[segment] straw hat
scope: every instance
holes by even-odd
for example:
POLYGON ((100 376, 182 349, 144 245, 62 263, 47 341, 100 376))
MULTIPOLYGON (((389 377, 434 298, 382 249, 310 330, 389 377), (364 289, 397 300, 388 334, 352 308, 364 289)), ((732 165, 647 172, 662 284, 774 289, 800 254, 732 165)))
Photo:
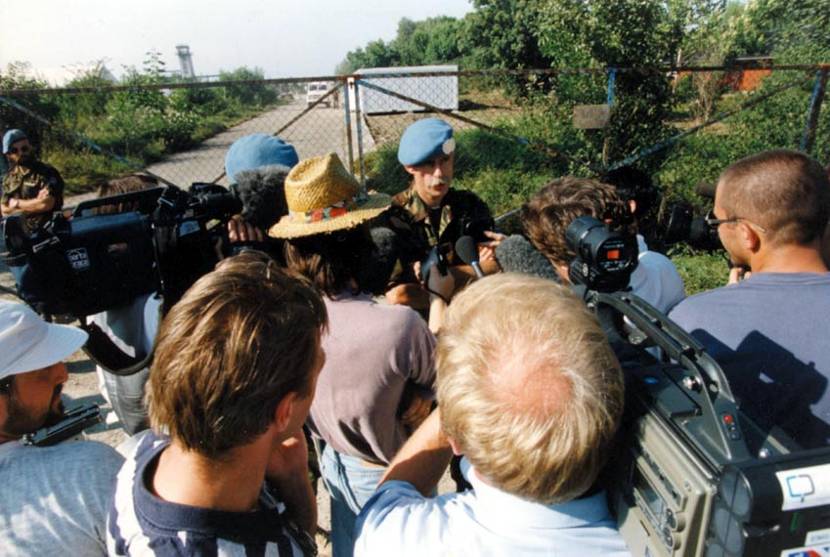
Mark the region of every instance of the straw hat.
POLYGON ((345 168, 337 155, 331 153, 324 156, 310 158, 300 161, 289 173, 285 181, 285 195, 289 214, 281 218, 279 222, 270 228, 269 233, 271 237, 287 239, 332 232, 352 228, 379 215, 391 205, 391 199, 388 195, 377 193, 367 194, 362 191, 357 181, 345 168))

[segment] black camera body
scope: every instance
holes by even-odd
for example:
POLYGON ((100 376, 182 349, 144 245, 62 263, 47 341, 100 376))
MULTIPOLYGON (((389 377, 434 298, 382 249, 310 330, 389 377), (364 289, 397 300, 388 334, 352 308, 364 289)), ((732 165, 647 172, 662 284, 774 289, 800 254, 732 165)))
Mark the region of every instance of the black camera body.
POLYGON ((658 239, 661 244, 670 245, 683 242, 695 249, 707 251, 714 251, 723 248, 716 230, 706 224, 705 217, 695 214, 693 207, 689 203, 674 202, 664 204, 658 215, 658 239))
POLYGON ((156 188, 87 201, 78 205, 70 219, 57 212, 45 227, 29 231, 20 217, 13 216, 6 219, 3 233, 8 252, 4 258, 16 280, 19 296, 41 314, 82 317, 126 305, 139 296, 153 292, 161 292, 169 308, 196 279, 213 268, 219 257, 216 247, 218 241, 226 237, 226 223, 231 216, 241 211, 242 205, 234 192, 208 184, 194 184, 188 192, 172 186, 156 188), (105 213, 105 207, 129 207, 125 212, 105 213))
POLYGON ((631 274, 638 264, 638 244, 634 235, 610 230, 605 224, 590 216, 582 216, 574 220, 568 227, 565 235, 568 246, 576 253, 576 257, 569 265, 569 278, 573 284, 583 285, 589 289, 607 292, 625 290, 629 285, 631 274))

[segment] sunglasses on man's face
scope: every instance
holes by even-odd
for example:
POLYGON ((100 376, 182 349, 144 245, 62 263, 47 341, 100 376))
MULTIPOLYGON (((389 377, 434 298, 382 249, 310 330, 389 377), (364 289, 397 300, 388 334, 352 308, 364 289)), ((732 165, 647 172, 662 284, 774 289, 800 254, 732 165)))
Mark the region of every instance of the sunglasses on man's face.
POLYGON ((31 146, 27 145, 23 145, 25 146, 17 147, 12 147, 9 149, 9 153, 12 154, 26 154, 30 152, 31 150, 31 146))

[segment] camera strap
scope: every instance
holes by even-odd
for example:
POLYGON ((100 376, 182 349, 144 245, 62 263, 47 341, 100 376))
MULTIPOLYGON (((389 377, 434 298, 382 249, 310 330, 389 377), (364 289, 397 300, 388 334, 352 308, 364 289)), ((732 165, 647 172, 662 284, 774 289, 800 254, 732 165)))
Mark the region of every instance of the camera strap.
MULTIPOLYGON (((154 355, 155 345, 142 359, 124 352, 96 323, 88 322, 85 316, 80 318, 80 328, 87 332, 89 337, 83 349, 86 354, 98 365, 107 371, 119 376, 130 376, 149 366, 154 355)), ((165 304, 159 305, 159 324, 165 311, 165 304)))

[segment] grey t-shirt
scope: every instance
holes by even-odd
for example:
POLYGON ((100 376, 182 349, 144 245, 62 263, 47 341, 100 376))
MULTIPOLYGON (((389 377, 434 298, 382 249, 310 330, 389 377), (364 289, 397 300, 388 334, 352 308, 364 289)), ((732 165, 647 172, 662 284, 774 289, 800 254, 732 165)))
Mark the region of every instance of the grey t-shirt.
POLYGON ((422 318, 413 310, 404 306, 393 306, 376 303, 368 296, 343 295, 333 300, 325 297, 329 320, 328 334, 322 340, 326 360, 318 379, 309 421, 312 431, 339 452, 379 463, 388 463, 406 439, 407 433, 399 417, 405 388, 422 388, 430 395, 435 377, 433 358, 435 339, 422 318))
POLYGON ((830 273, 755 273, 746 281, 689 297, 674 308, 669 317, 699 340, 725 371, 742 409, 765 429, 776 424, 806 448, 830 445, 830 330, 827 325, 830 314, 830 273))
POLYGON ((8 442, 0 445, 0 552, 5 556, 90 555, 106 555, 106 515, 115 484, 116 475, 124 459, 115 450, 104 444, 88 441, 66 442, 50 447, 25 446, 17 442, 8 442))

